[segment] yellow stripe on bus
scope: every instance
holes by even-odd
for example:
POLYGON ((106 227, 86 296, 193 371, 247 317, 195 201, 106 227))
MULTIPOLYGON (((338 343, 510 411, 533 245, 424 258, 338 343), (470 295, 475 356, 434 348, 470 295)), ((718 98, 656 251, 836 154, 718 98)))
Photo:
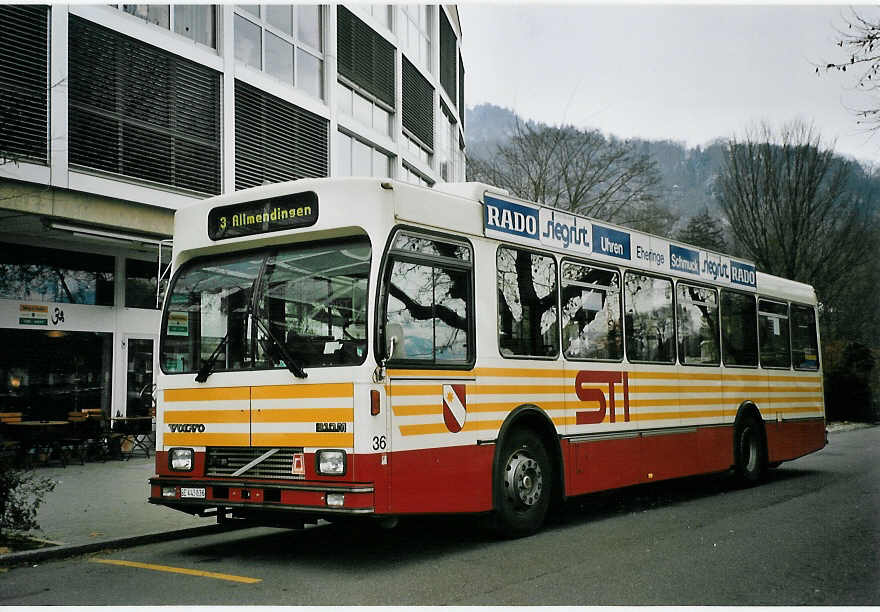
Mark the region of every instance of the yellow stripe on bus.
POLYGON ((354 444, 354 433, 253 433, 252 438, 252 446, 290 446, 344 448, 352 448, 354 444))
POLYGON ((216 388, 165 389, 163 396, 165 402, 213 401, 244 400, 250 400, 250 387, 220 387, 216 388))
MULTIPOLYGON (((450 432, 444 423, 433 423, 431 424, 401 425, 399 427, 400 431, 403 436, 437 434, 446 434, 450 432)), ((493 430, 499 429, 503 421, 499 420, 494 420, 490 421, 467 421, 461 430, 465 432, 493 430)))
MULTIPOLYGON (((540 385, 496 385, 468 384, 467 389, 467 395, 516 395, 524 397, 535 394, 563 393, 565 389, 562 385, 554 384, 544 386, 540 385)), ((438 384, 431 385, 397 385, 392 387, 392 398, 435 395, 439 398, 442 394, 442 385, 438 384)))
POLYGON ((743 393, 748 394, 763 393, 821 393, 821 387, 804 386, 788 387, 760 386, 731 386, 727 385, 709 386, 696 385, 692 386, 680 385, 631 385, 629 387, 629 394, 660 393, 680 393, 684 394, 703 393, 743 393))
POLYGON ((323 398, 344 397, 353 397, 353 383, 327 383, 324 384, 284 385, 262 386, 256 386, 252 388, 251 400, 271 399, 323 398))
POLYGON ((249 410, 245 409, 243 410, 165 410, 163 422, 168 423, 248 423, 250 420, 249 410))
POLYGON ((270 423, 297 422, 317 422, 321 421, 344 422, 353 422, 354 412, 353 408, 317 408, 313 409, 265 409, 253 411, 253 422, 270 423))
POLYGON ((163 433, 163 444, 166 446, 248 446, 250 442, 250 437, 248 432, 241 433, 163 433))
MULTIPOLYGON (((393 414, 398 417, 407 416, 424 416, 440 414, 442 411, 442 405, 440 401, 435 404, 407 405, 392 405, 393 414)), ((468 413, 495 412, 506 412, 514 409, 515 407, 524 402, 512 400, 507 402, 476 403, 468 402, 466 409, 468 413)), ((565 409, 565 401, 542 401, 539 406, 545 411, 565 409)))

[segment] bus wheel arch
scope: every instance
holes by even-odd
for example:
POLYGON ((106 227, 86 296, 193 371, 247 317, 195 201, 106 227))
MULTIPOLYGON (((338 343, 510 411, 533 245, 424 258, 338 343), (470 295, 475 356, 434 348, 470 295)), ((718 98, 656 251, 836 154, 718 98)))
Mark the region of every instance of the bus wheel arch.
POLYGON ((744 402, 739 408, 734 424, 733 435, 733 448, 734 470, 738 480, 748 486, 758 483, 765 475, 768 468, 768 453, 766 433, 763 420, 759 410, 753 402, 744 402))
POLYGON ((564 488, 564 476, 559 438, 554 425, 545 412, 535 405, 520 405, 508 415, 501 427, 496 442, 492 468, 493 526, 496 531, 508 537, 520 537, 535 532, 543 523, 550 508, 560 505, 564 488))

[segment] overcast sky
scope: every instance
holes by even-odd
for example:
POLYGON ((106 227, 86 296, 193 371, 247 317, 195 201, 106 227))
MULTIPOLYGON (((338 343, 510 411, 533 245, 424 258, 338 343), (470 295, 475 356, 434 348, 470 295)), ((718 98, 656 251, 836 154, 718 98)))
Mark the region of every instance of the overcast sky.
POLYGON ((880 161, 880 134, 870 137, 847 109, 860 101, 851 90, 853 72, 815 75, 815 65, 842 58, 834 27, 844 27, 847 5, 801 6, 727 6, 474 4, 466 2, 458 5, 462 23, 467 107, 486 102, 513 109, 521 116, 553 124, 563 122, 592 127, 624 138, 673 139, 692 146, 737 133, 764 119, 775 125, 797 118, 813 122, 827 141, 836 140, 836 151, 872 163, 880 161))

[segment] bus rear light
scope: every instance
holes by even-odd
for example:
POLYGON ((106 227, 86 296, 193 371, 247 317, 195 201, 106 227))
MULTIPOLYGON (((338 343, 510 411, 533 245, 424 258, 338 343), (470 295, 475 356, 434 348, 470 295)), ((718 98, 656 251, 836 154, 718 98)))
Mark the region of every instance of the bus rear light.
POLYGON ((326 496, 326 502, 327 506, 334 507, 340 507, 344 506, 344 494, 340 493, 327 493, 326 496))
POLYGON ((375 390, 370 390, 370 411, 371 415, 375 416, 380 414, 380 396, 379 391, 375 390))

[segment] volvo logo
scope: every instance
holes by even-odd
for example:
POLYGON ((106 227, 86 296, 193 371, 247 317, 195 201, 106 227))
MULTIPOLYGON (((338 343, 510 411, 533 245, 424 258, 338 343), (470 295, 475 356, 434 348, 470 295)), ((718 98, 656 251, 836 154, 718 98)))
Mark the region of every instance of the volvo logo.
POLYGON ((205 432, 206 428, 204 424, 198 423, 189 423, 187 424, 169 424, 170 431, 173 433, 201 433, 205 432))

